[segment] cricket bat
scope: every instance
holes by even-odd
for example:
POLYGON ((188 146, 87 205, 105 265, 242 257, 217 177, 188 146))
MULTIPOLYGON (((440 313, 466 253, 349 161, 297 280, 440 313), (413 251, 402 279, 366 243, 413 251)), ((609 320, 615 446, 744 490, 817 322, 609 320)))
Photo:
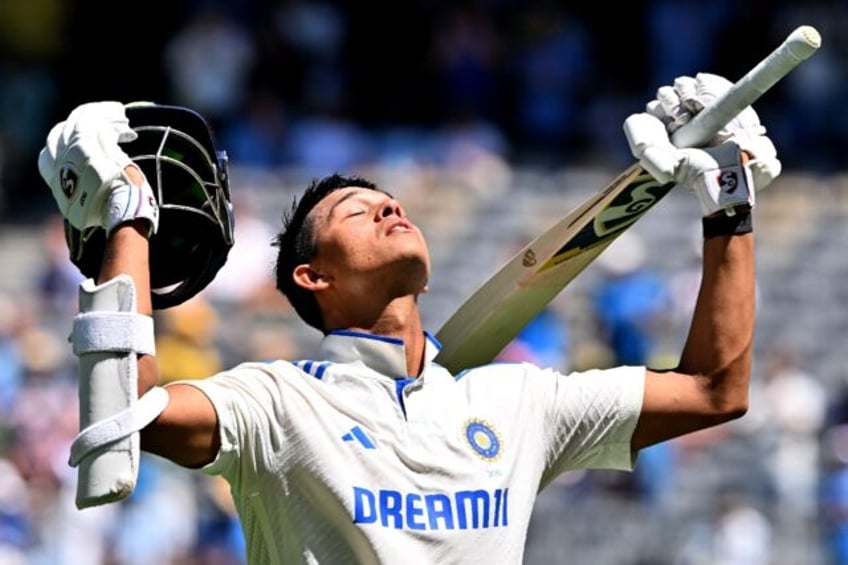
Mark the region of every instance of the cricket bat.
MULTIPOLYGON (((661 184, 635 162, 582 204, 523 248, 475 291, 441 327, 435 336, 443 346, 435 361, 455 373, 467 368, 490 362, 536 315, 618 237, 657 203, 674 187, 675 183, 661 184)), ((816 28, 805 25, 797 28, 773 51, 742 77, 721 97, 672 134, 672 141, 676 147, 694 147, 707 142, 727 123, 817 50, 822 41, 816 28)))

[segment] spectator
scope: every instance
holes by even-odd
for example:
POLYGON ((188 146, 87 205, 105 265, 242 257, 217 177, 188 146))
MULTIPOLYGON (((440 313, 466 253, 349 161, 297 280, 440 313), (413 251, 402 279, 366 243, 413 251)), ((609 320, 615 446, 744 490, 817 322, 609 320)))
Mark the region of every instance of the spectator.
POLYGON ((228 120, 219 135, 222 147, 226 148, 232 166, 252 167, 270 171, 289 165, 290 159, 288 144, 289 117, 282 101, 268 85, 260 84, 250 90, 247 94, 243 110, 228 120))
POLYGON ((603 340, 609 345, 613 357, 612 364, 636 365, 649 363, 655 352, 658 325, 669 313, 670 301, 668 289, 662 278, 646 263, 646 253, 642 237, 632 230, 623 233, 598 257, 603 276, 593 294, 593 306, 603 340))
POLYGON ((763 426, 760 433, 771 438, 771 461, 768 467, 773 473, 782 515, 786 518, 793 517, 802 524, 814 516, 819 476, 820 453, 819 440, 826 421, 828 398, 824 385, 813 375, 803 369, 796 351, 788 344, 781 344, 766 352, 764 363, 761 405, 763 426))
POLYGON ((541 311, 504 349, 498 356, 497 360, 508 362, 516 362, 525 361, 562 371, 570 370, 568 350, 569 346, 568 331, 566 323, 555 309, 550 307, 541 311))
POLYGON ((199 295, 184 303, 158 312, 158 318, 161 323, 156 339, 157 355, 167 359, 168 363, 160 372, 160 377, 165 383, 180 379, 202 378, 210 371, 218 371, 221 367, 221 360, 215 341, 220 322, 217 312, 203 296, 199 295))
POLYGON ((68 248, 65 238, 63 218, 59 215, 52 215, 47 219, 43 234, 44 260, 37 275, 36 287, 39 293, 40 302, 45 310, 45 315, 49 317, 59 317, 76 312, 78 305, 78 293, 79 285, 84 278, 77 267, 70 260, 68 248))
POLYGON ((24 375, 24 362, 17 339, 19 328, 20 311, 18 306, 10 295, 4 292, 0 292, 0 430, 5 428, 9 417, 17 400, 18 393, 23 383, 24 375))
POLYGON ((588 40, 588 31, 581 21, 556 3, 535 3, 527 6, 519 16, 519 24, 512 63, 512 73, 515 78, 516 102, 516 117, 515 130, 524 158, 537 159, 539 155, 546 155, 552 164, 572 159, 582 139, 584 110, 581 106, 589 93, 583 89, 592 82, 587 77, 592 74, 590 46, 588 40))
MULTIPOLYGON (((667 284, 647 262, 645 245, 641 235, 631 229, 620 235, 598 258, 602 276, 592 296, 593 310, 600 326, 601 339, 608 347, 613 365, 650 365, 656 353, 660 326, 667 321, 671 304, 667 284)), ((676 459, 676 447, 672 441, 652 446, 642 452, 634 473, 623 478, 630 484, 626 487, 654 507, 667 502, 664 496, 674 490, 676 459)))
MULTIPOLYGON (((216 306, 229 311, 235 308, 244 307, 251 308, 254 303, 263 302, 262 308, 268 309, 267 299, 277 295, 272 282, 272 275, 276 259, 275 251, 272 245, 276 232, 262 215, 257 195, 251 194, 249 190, 244 190, 233 195, 234 227, 234 244, 227 257, 227 261, 204 291, 204 295, 216 306)), ((277 299, 273 301, 278 304, 285 301, 277 299)))
POLYGON ((819 513, 821 517, 823 541, 827 549, 828 562, 834 565, 843 565, 848 563, 848 424, 837 424, 826 429, 822 437, 823 461, 823 472, 821 486, 819 492, 819 513))
POLYGON ((245 88, 256 54, 250 35, 235 21, 226 16, 225 12, 211 4, 188 19, 183 28, 164 45, 164 62, 174 99, 178 103, 192 108, 201 113, 217 128, 239 108, 245 95, 245 88))
POLYGON ((491 15, 473 2, 463 2, 456 4, 446 4, 444 13, 440 14, 433 33, 433 55, 439 93, 438 98, 441 110, 441 119, 450 121, 456 116, 473 116, 484 121, 497 118, 501 103, 499 97, 502 75, 504 46, 491 15))

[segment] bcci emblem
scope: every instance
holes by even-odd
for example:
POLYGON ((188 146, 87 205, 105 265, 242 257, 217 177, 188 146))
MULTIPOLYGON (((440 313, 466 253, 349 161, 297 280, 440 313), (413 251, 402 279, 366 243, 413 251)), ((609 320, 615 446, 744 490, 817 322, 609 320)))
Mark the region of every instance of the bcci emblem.
POLYGON ((498 435, 490 425, 484 421, 475 419, 468 422, 465 427, 465 437, 472 449, 484 460, 490 462, 497 460, 500 455, 502 445, 498 435))
POLYGON ((72 166, 66 164, 60 169, 59 178, 61 188, 66 197, 70 200, 75 192, 78 184, 78 174, 72 166))

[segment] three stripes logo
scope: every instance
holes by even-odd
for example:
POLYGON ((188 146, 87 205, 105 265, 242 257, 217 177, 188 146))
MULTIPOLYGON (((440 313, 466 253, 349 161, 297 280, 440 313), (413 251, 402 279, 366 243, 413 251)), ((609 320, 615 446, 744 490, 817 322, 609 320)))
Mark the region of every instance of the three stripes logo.
POLYGON ((375 445, 365 432, 358 425, 353 427, 350 431, 342 436, 342 441, 347 442, 357 442, 366 449, 376 449, 375 445))
POLYGON ((321 380, 331 363, 326 361, 322 362, 319 362, 311 360, 299 360, 293 362, 294 365, 306 373, 321 380))
MULTIPOLYGON (((331 363, 326 361, 322 362, 318 362, 311 360, 299 360, 292 363, 306 373, 320 380, 325 376, 327 370, 331 363)), ((341 437, 343 442, 351 442, 360 444, 364 449, 376 449, 376 445, 360 426, 356 425, 341 437)))

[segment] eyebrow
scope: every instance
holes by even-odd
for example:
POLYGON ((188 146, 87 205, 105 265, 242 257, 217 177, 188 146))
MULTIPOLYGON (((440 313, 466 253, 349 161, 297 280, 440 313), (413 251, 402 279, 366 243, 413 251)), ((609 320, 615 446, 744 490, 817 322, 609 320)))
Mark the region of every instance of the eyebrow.
POLYGON ((327 217, 328 222, 332 218, 336 210, 336 208, 346 201, 352 198, 372 193, 377 193, 391 197, 393 197, 388 193, 378 189, 371 189, 363 187, 352 187, 356 190, 352 190, 339 199, 333 204, 328 212, 327 217))
POLYGON ((351 190, 333 204, 328 212, 327 217, 328 220, 332 219, 337 207, 346 201, 362 193, 360 190, 351 190))

